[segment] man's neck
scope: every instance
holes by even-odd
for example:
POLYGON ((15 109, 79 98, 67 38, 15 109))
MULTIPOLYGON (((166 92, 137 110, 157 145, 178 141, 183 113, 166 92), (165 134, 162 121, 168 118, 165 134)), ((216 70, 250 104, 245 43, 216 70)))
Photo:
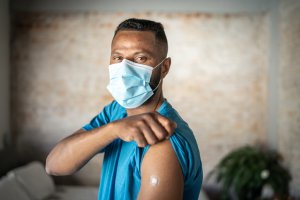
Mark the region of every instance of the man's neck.
POLYGON ((137 108, 131 109, 127 109, 127 115, 130 116, 136 115, 144 113, 151 112, 156 110, 160 107, 163 102, 164 98, 163 97, 162 88, 159 88, 155 94, 143 105, 137 108))

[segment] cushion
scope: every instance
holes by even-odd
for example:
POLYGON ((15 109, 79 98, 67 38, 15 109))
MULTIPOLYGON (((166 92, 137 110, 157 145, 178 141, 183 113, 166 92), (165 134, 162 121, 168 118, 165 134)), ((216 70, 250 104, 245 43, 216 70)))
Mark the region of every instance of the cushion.
POLYGON ((11 171, 10 174, 13 174, 18 182, 25 190, 27 192, 31 199, 36 200, 40 200, 45 198, 51 195, 55 190, 55 186, 53 181, 51 177, 47 174, 43 165, 39 162, 36 162, 36 161, 22 167, 17 168, 11 171))
POLYGON ((85 186, 58 186, 56 192, 48 198, 46 199, 49 200, 94 200, 98 199, 98 189, 97 187, 85 186))
POLYGON ((24 189, 20 186, 13 175, 9 175, 4 177, 0 180, 0 195, 1 199, 6 200, 30 200, 29 196, 28 195, 24 189))

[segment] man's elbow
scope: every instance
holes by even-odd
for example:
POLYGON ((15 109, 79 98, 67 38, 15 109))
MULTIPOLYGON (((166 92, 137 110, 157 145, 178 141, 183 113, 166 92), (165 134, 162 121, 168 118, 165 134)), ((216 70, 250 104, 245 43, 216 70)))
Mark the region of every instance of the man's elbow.
POLYGON ((52 159, 48 156, 45 167, 46 172, 50 175, 59 176, 64 176, 72 174, 76 171, 75 170, 67 167, 67 166, 61 164, 55 160, 52 159))
POLYGON ((53 167, 48 164, 46 164, 45 168, 45 172, 46 170, 47 174, 57 176, 58 174, 56 170, 54 169, 53 168, 53 167))

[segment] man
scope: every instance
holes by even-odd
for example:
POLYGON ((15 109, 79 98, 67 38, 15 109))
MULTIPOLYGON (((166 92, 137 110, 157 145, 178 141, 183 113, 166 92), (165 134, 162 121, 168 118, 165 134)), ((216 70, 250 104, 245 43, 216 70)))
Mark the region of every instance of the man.
POLYGON ((104 108, 102 112, 81 129, 58 143, 48 156, 46 163, 47 172, 54 175, 66 175, 74 173, 99 152, 105 152, 99 190, 99 199, 120 199, 124 200, 137 199, 143 200, 152 199, 174 200, 179 199, 193 200, 198 198, 202 181, 202 166, 196 140, 187 124, 164 98, 162 88, 163 80, 168 73, 171 63, 171 59, 167 57, 168 47, 167 39, 162 25, 153 21, 138 19, 128 19, 121 23, 117 28, 111 44, 111 53, 109 70, 110 82, 107 88, 115 100, 104 108))

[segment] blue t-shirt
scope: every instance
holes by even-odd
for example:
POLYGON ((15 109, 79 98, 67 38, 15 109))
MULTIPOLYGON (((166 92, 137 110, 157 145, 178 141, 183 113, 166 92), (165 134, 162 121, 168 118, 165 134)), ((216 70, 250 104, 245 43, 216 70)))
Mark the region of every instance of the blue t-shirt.
MULTIPOLYGON (((120 139, 117 139, 100 151, 105 153, 103 163, 98 198, 100 200, 130 200, 137 199, 141 183, 141 172, 140 174, 142 160, 144 156, 149 148, 149 145, 143 148, 138 147, 134 141, 130 142, 126 142, 120 139)), ((197 143, 191 130, 186 122, 182 119, 174 108, 165 100, 158 110, 160 114, 176 122, 177 126, 174 133, 169 139, 180 163, 184 179, 184 188, 183 199, 188 200, 197 200, 198 198, 203 178, 202 165, 198 148, 197 143)), ((106 106, 101 113, 92 119, 90 123, 84 126, 83 129, 88 130, 104 125, 113 121, 127 117, 126 109, 121 106, 115 101, 106 106)))

